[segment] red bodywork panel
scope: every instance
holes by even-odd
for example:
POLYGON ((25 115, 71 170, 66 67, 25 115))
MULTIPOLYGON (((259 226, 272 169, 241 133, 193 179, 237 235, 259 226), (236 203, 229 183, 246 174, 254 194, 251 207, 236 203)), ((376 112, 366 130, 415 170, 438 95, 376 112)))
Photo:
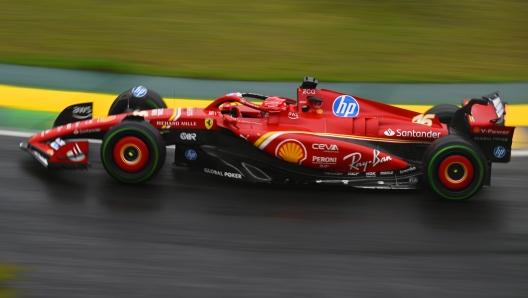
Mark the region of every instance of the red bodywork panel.
POLYGON ((271 155, 289 162, 307 167, 337 172, 347 172, 351 177, 360 172, 383 172, 406 168, 408 164, 399 158, 353 142, 353 140, 378 142, 411 143, 429 143, 442 136, 448 135, 448 129, 433 116, 427 124, 413 123, 413 118, 420 115, 419 113, 328 90, 306 89, 298 88, 299 100, 297 104, 287 104, 286 100, 280 105, 273 97, 273 105, 268 105, 266 101, 260 105, 249 102, 236 94, 227 95, 216 100, 203 111, 220 117, 215 118, 218 125, 229 129, 258 148, 271 155), (351 98, 358 104, 347 107, 339 99, 344 96, 351 98), (232 117, 228 114, 222 114, 222 110, 227 113, 235 108, 237 115, 249 115, 254 118, 232 117), (346 115, 347 109, 352 113, 351 109, 358 109, 356 116, 346 115), (311 102, 307 96, 315 96, 323 101, 311 102), (345 112, 344 116, 340 116, 340 112, 345 112), (233 107, 232 102, 238 103, 233 107), (264 112, 263 116, 259 111, 264 112))
MULTIPOLYGON (((514 131, 515 127, 499 126, 495 125, 492 120, 497 117, 495 109, 492 104, 486 105, 474 105, 472 108, 472 115, 467 117, 470 125, 470 134, 485 135, 494 136, 498 137, 503 136, 513 136, 514 131)), ((505 104, 505 114, 504 118, 506 119, 507 111, 507 104, 505 104)), ((470 100, 463 100, 463 105, 467 104, 470 100)))
MULTIPOLYGON (((74 139, 96 135, 100 138, 112 127, 129 117, 142 118, 162 133, 169 131, 178 131, 184 141, 187 137, 186 130, 217 131, 228 128, 237 136, 270 155, 296 165, 354 176, 358 173, 385 172, 391 176, 393 171, 400 170, 412 166, 404 160, 377 149, 376 146, 366 146, 366 142, 409 144, 429 144, 438 139, 449 134, 448 128, 433 114, 423 114, 377 102, 324 89, 298 88, 298 100, 276 97, 269 97, 261 103, 250 102, 243 97, 241 93, 233 93, 220 97, 205 108, 171 108, 140 111, 88 120, 62 125, 39 133, 30 138, 29 145, 39 152, 33 153, 42 163, 45 158, 49 163, 85 165, 88 161, 88 142, 74 139), (66 145, 57 146, 52 143, 58 138, 68 138, 66 145)), ((490 120, 495 112, 493 106, 475 105, 473 109, 473 116, 469 119, 472 133, 481 134, 512 135, 514 128, 494 125, 490 120)))

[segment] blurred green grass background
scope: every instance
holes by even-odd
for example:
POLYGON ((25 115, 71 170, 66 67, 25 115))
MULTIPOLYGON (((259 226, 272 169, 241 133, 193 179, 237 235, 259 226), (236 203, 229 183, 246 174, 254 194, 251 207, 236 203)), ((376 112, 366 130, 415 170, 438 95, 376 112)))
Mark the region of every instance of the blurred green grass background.
POLYGON ((9 283, 21 279, 21 274, 26 270, 13 264, 7 263, 0 263, 0 298, 7 298, 14 297, 21 292, 20 291, 12 288, 9 283))
POLYGON ((467 82, 528 81, 528 1, 488 0, 325 0, 273 0, 261 1, 227 0, 223 1, 201 0, 154 0, 148 1, 126 0, 0 0, 0 62, 6 63, 156 75, 214 79, 267 80, 297 81, 306 74, 326 81, 386 82, 467 82))

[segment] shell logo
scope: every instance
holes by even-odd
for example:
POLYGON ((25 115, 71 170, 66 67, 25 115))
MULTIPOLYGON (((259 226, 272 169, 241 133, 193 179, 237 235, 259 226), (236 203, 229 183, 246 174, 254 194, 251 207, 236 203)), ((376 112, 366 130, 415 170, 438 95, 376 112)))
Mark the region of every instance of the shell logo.
POLYGON ((299 141, 294 139, 288 139, 281 142, 276 148, 275 155, 283 160, 291 163, 300 164, 307 158, 307 153, 306 149, 303 144, 299 141))
POLYGON ((474 133, 479 133, 480 132, 480 128, 479 127, 475 127, 473 130, 474 133))

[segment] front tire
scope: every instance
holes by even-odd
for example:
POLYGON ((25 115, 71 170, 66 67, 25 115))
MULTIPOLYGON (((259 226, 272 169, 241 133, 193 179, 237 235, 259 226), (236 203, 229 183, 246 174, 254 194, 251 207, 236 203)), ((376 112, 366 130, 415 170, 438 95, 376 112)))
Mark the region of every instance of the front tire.
POLYGON ((128 183, 138 183, 146 181, 154 176, 165 162, 166 152, 166 147, 160 133, 153 126, 146 122, 141 121, 125 121, 110 129, 106 134, 103 140, 101 148, 101 158, 104 168, 112 177, 121 182, 128 183))
POLYGON ((115 99, 110 108, 108 115, 115 115, 119 114, 133 111, 138 110, 148 110, 155 109, 168 108, 160 95, 153 91, 142 86, 137 86, 122 93, 115 99))
POLYGON ((468 199, 479 191, 484 184, 486 172, 486 159, 484 154, 480 148, 472 141, 464 137, 457 135, 450 135, 434 141, 424 155, 423 165, 424 173, 424 179, 435 193, 442 198, 455 201, 468 199))
POLYGON ((441 104, 435 106, 427 111, 426 114, 435 114, 440 121, 441 123, 445 124, 450 125, 451 122, 455 113, 459 108, 458 106, 450 104, 441 104))

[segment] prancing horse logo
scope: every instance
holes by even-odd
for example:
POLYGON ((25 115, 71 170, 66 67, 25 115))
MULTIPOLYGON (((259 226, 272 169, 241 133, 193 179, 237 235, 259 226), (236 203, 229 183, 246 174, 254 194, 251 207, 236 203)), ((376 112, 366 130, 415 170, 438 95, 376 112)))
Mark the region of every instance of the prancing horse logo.
POLYGON ((210 129, 213 125, 214 124, 214 120, 210 118, 206 118, 205 121, 205 125, 207 129, 210 129))

